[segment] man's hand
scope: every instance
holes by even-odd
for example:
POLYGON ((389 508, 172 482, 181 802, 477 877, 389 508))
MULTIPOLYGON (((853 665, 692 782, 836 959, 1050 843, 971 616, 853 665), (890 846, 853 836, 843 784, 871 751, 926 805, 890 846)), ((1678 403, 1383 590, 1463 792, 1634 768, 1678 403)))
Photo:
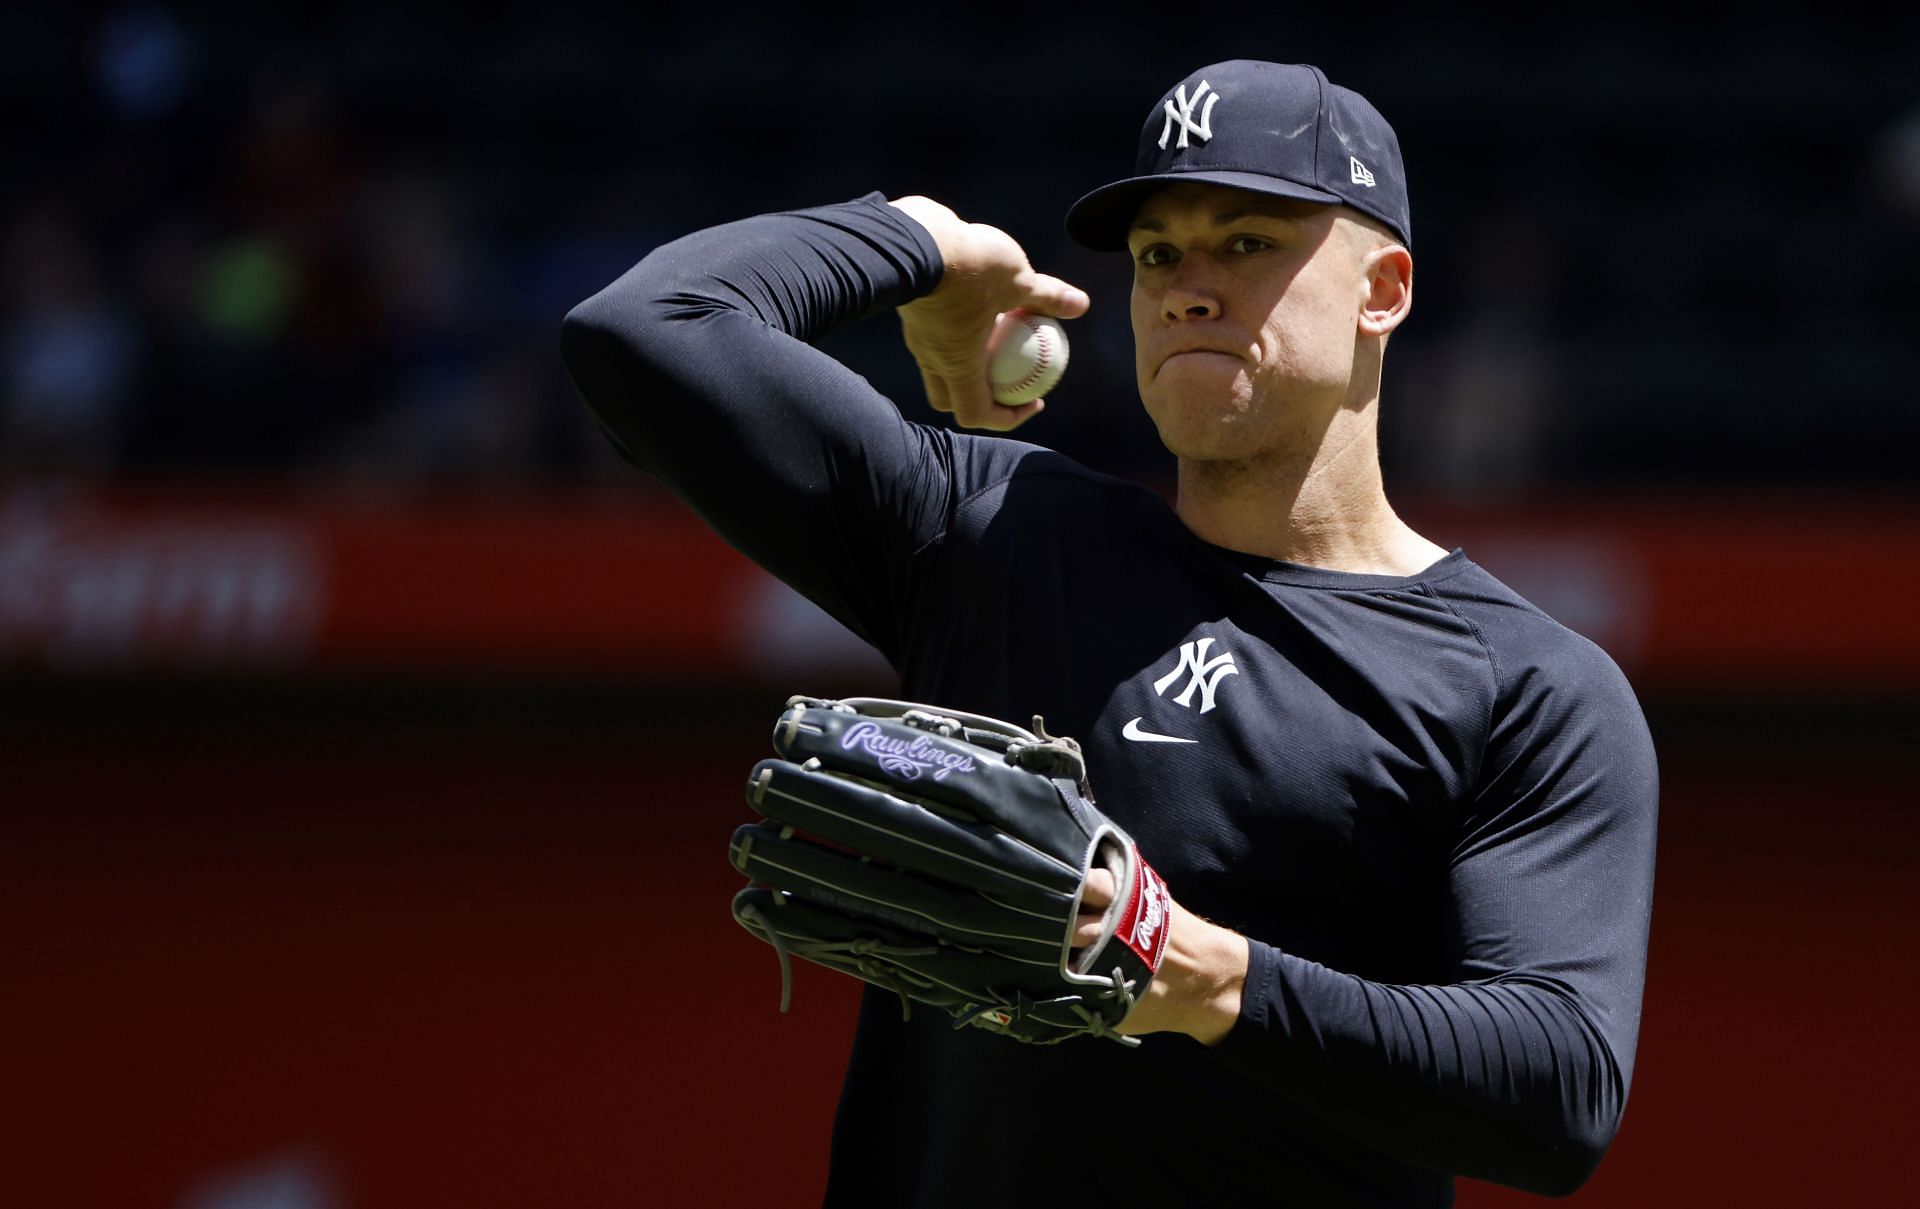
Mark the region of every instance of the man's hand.
POLYGON ((1066 319, 1084 315, 1090 304, 1087 294, 1063 280, 1034 271, 1019 243, 996 227, 963 221, 951 208, 923 196, 897 198, 890 203, 928 229, 940 251, 945 268, 939 286, 930 294, 899 309, 905 341, 921 371, 929 403, 938 411, 951 412, 962 427, 1008 431, 1042 411, 1043 400, 1009 408, 992 401, 988 381, 986 345, 997 314, 1017 308, 1066 319))
MULTIPOLYGON (((1246 938, 1183 909, 1176 900, 1172 905, 1167 952, 1145 995, 1116 1030, 1129 1036, 1164 1031, 1183 1032, 1210 1046, 1223 1040, 1238 1019, 1249 959, 1246 938)), ((1113 875, 1104 868, 1094 868, 1087 877, 1074 937, 1076 948, 1099 938, 1102 913, 1113 901, 1115 890, 1113 875)))

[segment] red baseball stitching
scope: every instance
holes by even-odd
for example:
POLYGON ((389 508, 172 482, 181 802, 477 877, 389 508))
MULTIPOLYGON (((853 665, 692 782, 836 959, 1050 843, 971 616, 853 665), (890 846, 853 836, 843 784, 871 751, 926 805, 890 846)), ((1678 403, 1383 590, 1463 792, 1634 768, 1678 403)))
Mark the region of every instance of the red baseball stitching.
POLYGON ((1038 337, 1040 345, 1039 355, 1034 364, 1021 378, 1013 382, 998 382, 993 384, 1005 391, 1021 391, 1032 385, 1044 376, 1044 372, 1050 365, 1053 350, 1051 332, 1046 325, 1024 317, 1021 321, 1038 337))

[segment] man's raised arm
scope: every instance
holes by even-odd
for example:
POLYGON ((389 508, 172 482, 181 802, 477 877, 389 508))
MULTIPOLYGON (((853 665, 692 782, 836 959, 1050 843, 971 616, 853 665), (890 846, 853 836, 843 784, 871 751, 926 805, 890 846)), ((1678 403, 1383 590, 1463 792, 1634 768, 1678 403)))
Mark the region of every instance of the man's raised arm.
POLYGON ((810 345, 847 322, 896 307, 936 403, 970 424, 1009 427, 1036 409, 979 408, 973 380, 984 395, 984 345, 995 311, 1021 306, 1069 316, 1085 309, 1083 293, 1032 270, 1015 241, 992 228, 964 222, 928 199, 904 199, 898 207, 872 195, 850 203, 758 217, 703 230, 663 246, 566 316, 562 337, 563 358, 577 388, 623 454, 658 477, 731 543, 890 653, 902 561, 943 531, 949 505, 953 452, 949 434, 908 422, 860 376, 810 345))

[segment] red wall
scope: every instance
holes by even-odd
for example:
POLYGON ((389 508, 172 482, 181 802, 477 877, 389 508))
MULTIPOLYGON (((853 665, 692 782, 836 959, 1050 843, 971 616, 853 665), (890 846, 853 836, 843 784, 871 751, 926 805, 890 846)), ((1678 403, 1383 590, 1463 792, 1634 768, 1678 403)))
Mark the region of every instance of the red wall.
MULTIPOLYGON (((724 705, 718 727, 693 731, 664 721, 660 704, 615 696, 409 697, 358 691, 291 701, 243 686, 212 697, 171 690, 107 710, 83 687, 46 706, 24 691, 5 695, 0 957, 5 969, 2 1201, 34 1206, 181 1205, 248 1164, 291 1156, 330 1203, 344 1208, 807 1204, 817 1199, 838 1072, 850 1033, 853 985, 817 969, 798 968, 794 1012, 780 1017, 775 956, 733 927, 725 906, 737 883, 722 849, 746 810, 739 791, 778 701, 724 705)), ((1864 714, 1696 715, 1657 709, 1666 795, 1649 990, 1638 1073, 1622 1136, 1578 1205, 1898 1203, 1920 1200, 1905 1148, 1920 1121, 1908 1097, 1920 1057, 1911 1018, 1920 984, 1913 795, 1888 722, 1864 714)), ((1529 1197, 1463 1184, 1463 1205, 1518 1204, 1529 1197)))

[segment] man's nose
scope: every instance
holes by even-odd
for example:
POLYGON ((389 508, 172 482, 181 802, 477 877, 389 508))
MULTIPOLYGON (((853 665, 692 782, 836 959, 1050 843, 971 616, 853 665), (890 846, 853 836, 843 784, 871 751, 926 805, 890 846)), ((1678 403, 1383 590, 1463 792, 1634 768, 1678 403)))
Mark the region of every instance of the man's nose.
POLYGON ((1167 323, 1219 317, 1220 305, 1216 292, 1210 289, 1200 275, 1189 270, 1181 273, 1170 285, 1162 299, 1163 318, 1167 323))

